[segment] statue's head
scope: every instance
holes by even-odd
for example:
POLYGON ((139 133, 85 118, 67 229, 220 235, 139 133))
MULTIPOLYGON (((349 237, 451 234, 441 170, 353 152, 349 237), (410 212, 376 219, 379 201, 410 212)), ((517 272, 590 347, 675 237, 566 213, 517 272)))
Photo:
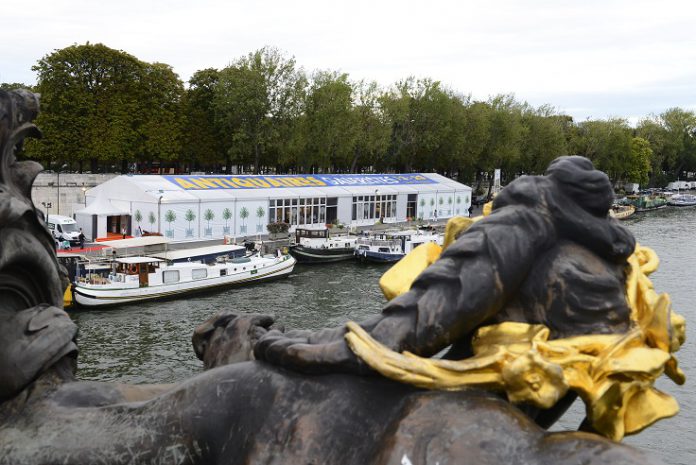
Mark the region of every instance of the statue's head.
POLYGON ((604 172, 597 170, 589 159, 579 156, 563 156, 554 160, 547 169, 545 174, 562 186, 565 193, 572 197, 580 207, 595 215, 605 217, 612 205, 614 198, 614 193, 610 180, 604 172))
POLYGON ((59 358, 76 350, 73 341, 76 331, 74 325, 62 310, 63 294, 68 282, 56 260, 53 242, 40 212, 35 209, 31 200, 31 190, 34 179, 43 168, 38 163, 30 161, 17 161, 16 154, 26 137, 41 137, 40 132, 32 122, 38 113, 38 96, 26 90, 0 91, 0 399, 8 397, 32 380, 59 358))

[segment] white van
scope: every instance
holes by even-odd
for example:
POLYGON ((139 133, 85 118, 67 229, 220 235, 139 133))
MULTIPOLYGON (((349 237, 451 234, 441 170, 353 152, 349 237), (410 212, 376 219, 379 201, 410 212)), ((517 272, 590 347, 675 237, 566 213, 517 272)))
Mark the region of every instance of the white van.
POLYGON ((54 238, 60 242, 68 241, 72 244, 79 244, 79 230, 75 220, 69 217, 58 215, 49 215, 48 217, 47 226, 54 238))

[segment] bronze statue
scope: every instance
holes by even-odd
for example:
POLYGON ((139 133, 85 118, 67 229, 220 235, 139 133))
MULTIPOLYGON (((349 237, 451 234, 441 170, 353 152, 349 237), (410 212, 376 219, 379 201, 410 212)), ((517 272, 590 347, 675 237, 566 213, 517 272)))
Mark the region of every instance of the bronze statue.
MULTIPOLYGON (((541 427, 551 424, 571 399, 570 393, 550 409, 515 407, 501 394, 474 388, 453 392, 426 390, 379 376, 344 343, 345 328, 312 333, 272 331, 269 317, 236 315, 224 312, 198 327, 193 341, 196 352, 210 370, 173 386, 131 386, 75 380, 76 328, 61 308, 66 276, 59 267, 41 213, 30 203, 30 186, 40 168, 36 163, 16 161, 15 152, 24 137, 40 135, 31 122, 38 112, 38 98, 27 91, 0 92, 0 463, 17 464, 90 463, 123 464, 130 463, 439 464, 454 463, 505 464, 514 461, 527 464, 586 463, 638 464, 659 463, 641 451, 586 432, 548 433, 541 427), (258 357, 273 362, 250 360, 252 349, 258 357)), ((497 199, 493 214, 470 228, 413 284, 412 290, 388 303, 382 315, 360 325, 366 332, 387 347, 428 357, 451 343, 447 358, 464 358, 472 354, 472 333, 487 324, 499 322, 544 323, 556 338, 588 333, 609 335, 629 330, 630 312, 623 291, 626 278, 621 272, 635 244, 630 234, 607 217, 606 178, 582 158, 556 161, 547 176, 518 180, 497 199)))

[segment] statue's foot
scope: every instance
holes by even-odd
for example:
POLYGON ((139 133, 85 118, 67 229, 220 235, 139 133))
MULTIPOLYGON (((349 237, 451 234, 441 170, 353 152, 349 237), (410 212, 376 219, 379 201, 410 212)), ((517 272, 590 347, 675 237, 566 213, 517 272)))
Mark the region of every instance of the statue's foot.
POLYGON ((195 329, 192 341, 196 354, 203 362, 206 369, 239 362, 254 360, 253 347, 262 336, 266 334, 274 321, 273 316, 257 314, 239 314, 228 312, 221 312, 210 318, 195 329))

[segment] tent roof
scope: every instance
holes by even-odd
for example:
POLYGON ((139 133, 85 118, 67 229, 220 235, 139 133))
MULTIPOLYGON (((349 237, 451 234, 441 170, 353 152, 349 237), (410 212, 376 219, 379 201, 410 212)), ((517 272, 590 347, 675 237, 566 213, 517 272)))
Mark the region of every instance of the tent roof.
POLYGON ((129 212, 124 211, 114 206, 103 191, 97 193, 96 198, 85 208, 77 211, 76 214, 89 215, 104 215, 108 216, 129 214, 129 212))
POLYGON ((382 194, 470 191, 470 187, 435 173, 409 173, 403 174, 368 175, 356 174, 334 175, 272 175, 206 176, 182 175, 178 176, 152 175, 120 175, 86 192, 88 198, 104 194, 108 199, 162 204, 207 201, 233 201, 237 199, 260 199, 314 197, 333 197, 370 194, 376 191, 382 194), (239 185, 254 180, 255 184, 251 186, 239 185), (283 185, 289 177, 294 182, 283 185), (194 186, 194 182, 199 182, 203 185, 194 186))

